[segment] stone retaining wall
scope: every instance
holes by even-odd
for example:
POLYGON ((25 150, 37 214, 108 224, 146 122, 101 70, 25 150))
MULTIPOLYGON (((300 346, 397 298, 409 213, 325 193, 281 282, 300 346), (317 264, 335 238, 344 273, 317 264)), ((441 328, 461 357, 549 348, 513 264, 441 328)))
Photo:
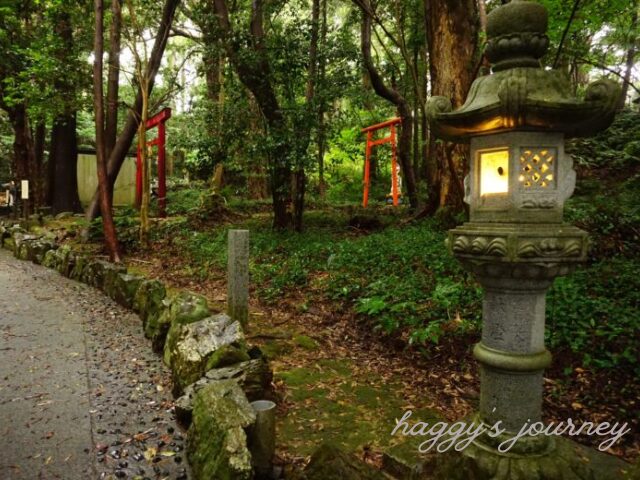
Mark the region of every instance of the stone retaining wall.
POLYGON ((19 226, 0 222, 0 245, 12 251, 17 258, 30 261, 58 271, 62 275, 97 288, 118 303, 137 312, 141 319, 141 327, 145 336, 151 340, 154 350, 162 355, 164 363, 171 369, 176 399, 176 417, 188 431, 187 454, 196 480, 252 479, 253 473, 246 431, 255 423, 255 415, 248 402, 268 397, 272 378, 272 372, 260 350, 247 345, 241 325, 223 313, 212 313, 204 296, 185 291, 171 292, 158 280, 150 280, 127 272, 126 267, 99 260, 74 251, 68 245, 59 246, 49 233, 32 234, 19 226))

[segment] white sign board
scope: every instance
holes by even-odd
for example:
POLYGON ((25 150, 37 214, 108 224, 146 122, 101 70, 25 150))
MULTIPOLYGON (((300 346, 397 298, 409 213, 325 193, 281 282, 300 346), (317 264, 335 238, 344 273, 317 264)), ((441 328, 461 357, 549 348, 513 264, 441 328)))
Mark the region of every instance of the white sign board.
POLYGON ((29 197, 29 181, 27 180, 22 180, 21 183, 21 199, 25 200, 30 198, 29 197))

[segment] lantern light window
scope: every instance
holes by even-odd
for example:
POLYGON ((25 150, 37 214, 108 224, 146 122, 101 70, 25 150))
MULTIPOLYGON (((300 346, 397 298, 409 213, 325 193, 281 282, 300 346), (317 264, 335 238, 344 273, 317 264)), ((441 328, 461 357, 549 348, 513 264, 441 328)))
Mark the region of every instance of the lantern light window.
POLYGON ((482 196, 492 194, 497 194, 508 193, 509 179, 509 153, 508 149, 495 150, 480 152, 479 156, 480 160, 480 193, 482 196))

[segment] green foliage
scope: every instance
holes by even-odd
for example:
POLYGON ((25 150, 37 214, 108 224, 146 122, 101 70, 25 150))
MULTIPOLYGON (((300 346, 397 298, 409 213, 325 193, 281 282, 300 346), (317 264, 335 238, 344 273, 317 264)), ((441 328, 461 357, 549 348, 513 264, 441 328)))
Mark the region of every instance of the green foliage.
MULTIPOLYGON (((411 342, 422 343, 428 341, 437 342, 446 329, 465 331, 476 326, 480 312, 480 291, 473 279, 463 271, 443 247, 444 235, 433 222, 425 222, 418 225, 404 228, 390 227, 378 233, 354 238, 345 227, 347 219, 340 215, 327 216, 320 213, 310 213, 306 220, 308 227, 304 233, 295 235, 275 232, 263 221, 250 221, 233 228, 250 228, 252 261, 250 267, 253 282, 258 286, 258 295, 267 302, 275 301, 292 289, 309 288, 322 288, 328 298, 344 302, 377 328, 387 334, 407 333, 411 342)), ((224 269, 226 264, 226 226, 210 232, 182 232, 179 238, 190 256, 192 266, 198 265, 200 274, 205 276, 208 269, 224 269)))
MULTIPOLYGON (((139 228, 140 222, 138 212, 131 207, 115 209, 113 218, 118 240, 121 246, 125 250, 133 249, 138 245, 139 235, 139 228)), ((102 218, 98 217, 89 223, 89 239, 96 241, 100 241, 104 238, 103 229, 102 218)))
MULTIPOLYGON (((386 228, 371 234, 354 236, 346 227, 347 217, 339 212, 309 212, 306 219, 307 229, 303 234, 275 233, 263 216, 237 224, 232 228, 248 228, 251 232, 251 276, 257 295, 266 302, 275 302, 294 290, 320 292, 328 300, 340 302, 381 333, 398 336, 413 344, 420 345, 439 342, 443 337, 478 331, 481 313, 481 289, 475 281, 444 248, 444 230, 440 223, 432 220, 405 227, 393 226, 393 219, 383 218, 386 228)), ((636 236, 623 251, 598 250, 599 261, 567 277, 558 279, 549 294, 547 305, 547 341, 553 349, 573 351, 587 366, 596 368, 639 367, 638 310, 640 306, 640 281, 637 248, 638 240, 636 236)), ((191 272, 201 278, 226 268, 226 242, 228 225, 206 232, 193 232, 182 223, 171 231, 188 254, 191 272)), ((598 239, 598 229, 604 231, 602 221, 594 214, 608 204, 604 198, 599 205, 580 197, 570 204, 569 213, 572 220, 589 219, 590 234, 598 239)), ((610 209, 624 212, 638 204, 638 180, 631 178, 619 192, 620 198, 609 200, 610 209), (627 207, 620 199, 626 197, 627 207)), ((195 193, 184 191, 185 198, 195 198, 195 193)))
POLYGON ((89 17, 90 9, 84 4, 67 0, 34 2, 17 2, 0 11, 0 100, 10 108, 18 104, 27 104, 31 119, 45 120, 61 113, 68 109, 79 109, 89 98, 77 96, 76 92, 90 84, 90 66, 82 56, 89 54, 91 33, 89 29, 73 28, 73 40, 69 45, 59 32, 67 24, 73 27, 78 27, 89 17))
POLYGON ((633 259, 618 257, 614 257, 602 261, 574 273, 569 277, 557 279, 548 295, 547 310, 549 327, 547 331, 548 342, 552 348, 568 348, 583 360, 584 365, 599 368, 632 368, 636 375, 640 375, 640 330, 638 326, 640 307, 640 262, 637 257, 633 259))
POLYGON ((613 193, 600 192, 588 197, 579 197, 569 202, 567 210, 567 218, 589 232, 591 244, 590 253, 592 259, 597 260, 613 256, 621 255, 630 257, 640 255, 640 208, 639 204, 640 194, 640 173, 617 187, 613 193))
POLYGON ((437 342, 447 326, 459 331, 478 325, 480 293, 476 283, 443 248, 444 235, 433 222, 424 222, 418 225, 402 228, 390 227, 381 232, 336 244, 334 255, 329 265, 330 276, 326 286, 329 296, 355 305, 355 309, 373 322, 377 328, 386 333, 407 332, 410 342, 423 343, 427 341, 437 342))
POLYGON ((602 168, 609 170, 617 170, 625 168, 640 167, 640 112, 632 111, 624 111, 617 116, 614 122, 607 130, 589 138, 575 140, 567 145, 567 150, 573 157, 577 166, 585 169, 602 168))
POLYGON ((183 215, 195 212, 201 204, 201 197, 203 193, 203 190, 198 188, 179 188, 175 189, 169 189, 167 196, 167 214, 170 216, 183 215))
POLYGON ((636 112, 624 112, 618 116, 613 125, 604 133, 592 138, 573 142, 570 151, 585 178, 579 181, 576 190, 576 196, 567 202, 566 219, 588 231, 592 242, 591 257, 595 261, 614 256, 637 256, 640 252, 640 155, 635 151, 637 140, 640 136, 640 115, 636 112))

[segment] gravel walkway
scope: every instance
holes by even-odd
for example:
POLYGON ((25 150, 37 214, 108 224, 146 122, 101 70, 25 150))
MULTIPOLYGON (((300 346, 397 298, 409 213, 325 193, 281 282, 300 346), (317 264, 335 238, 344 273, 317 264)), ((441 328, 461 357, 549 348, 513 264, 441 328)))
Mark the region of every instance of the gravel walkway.
POLYGON ((7 251, 0 249, 0 480, 97 479, 189 479, 184 450, 185 436, 173 419, 169 373, 143 336, 139 318, 117 305, 97 290, 69 280, 48 269, 15 259, 7 251))

